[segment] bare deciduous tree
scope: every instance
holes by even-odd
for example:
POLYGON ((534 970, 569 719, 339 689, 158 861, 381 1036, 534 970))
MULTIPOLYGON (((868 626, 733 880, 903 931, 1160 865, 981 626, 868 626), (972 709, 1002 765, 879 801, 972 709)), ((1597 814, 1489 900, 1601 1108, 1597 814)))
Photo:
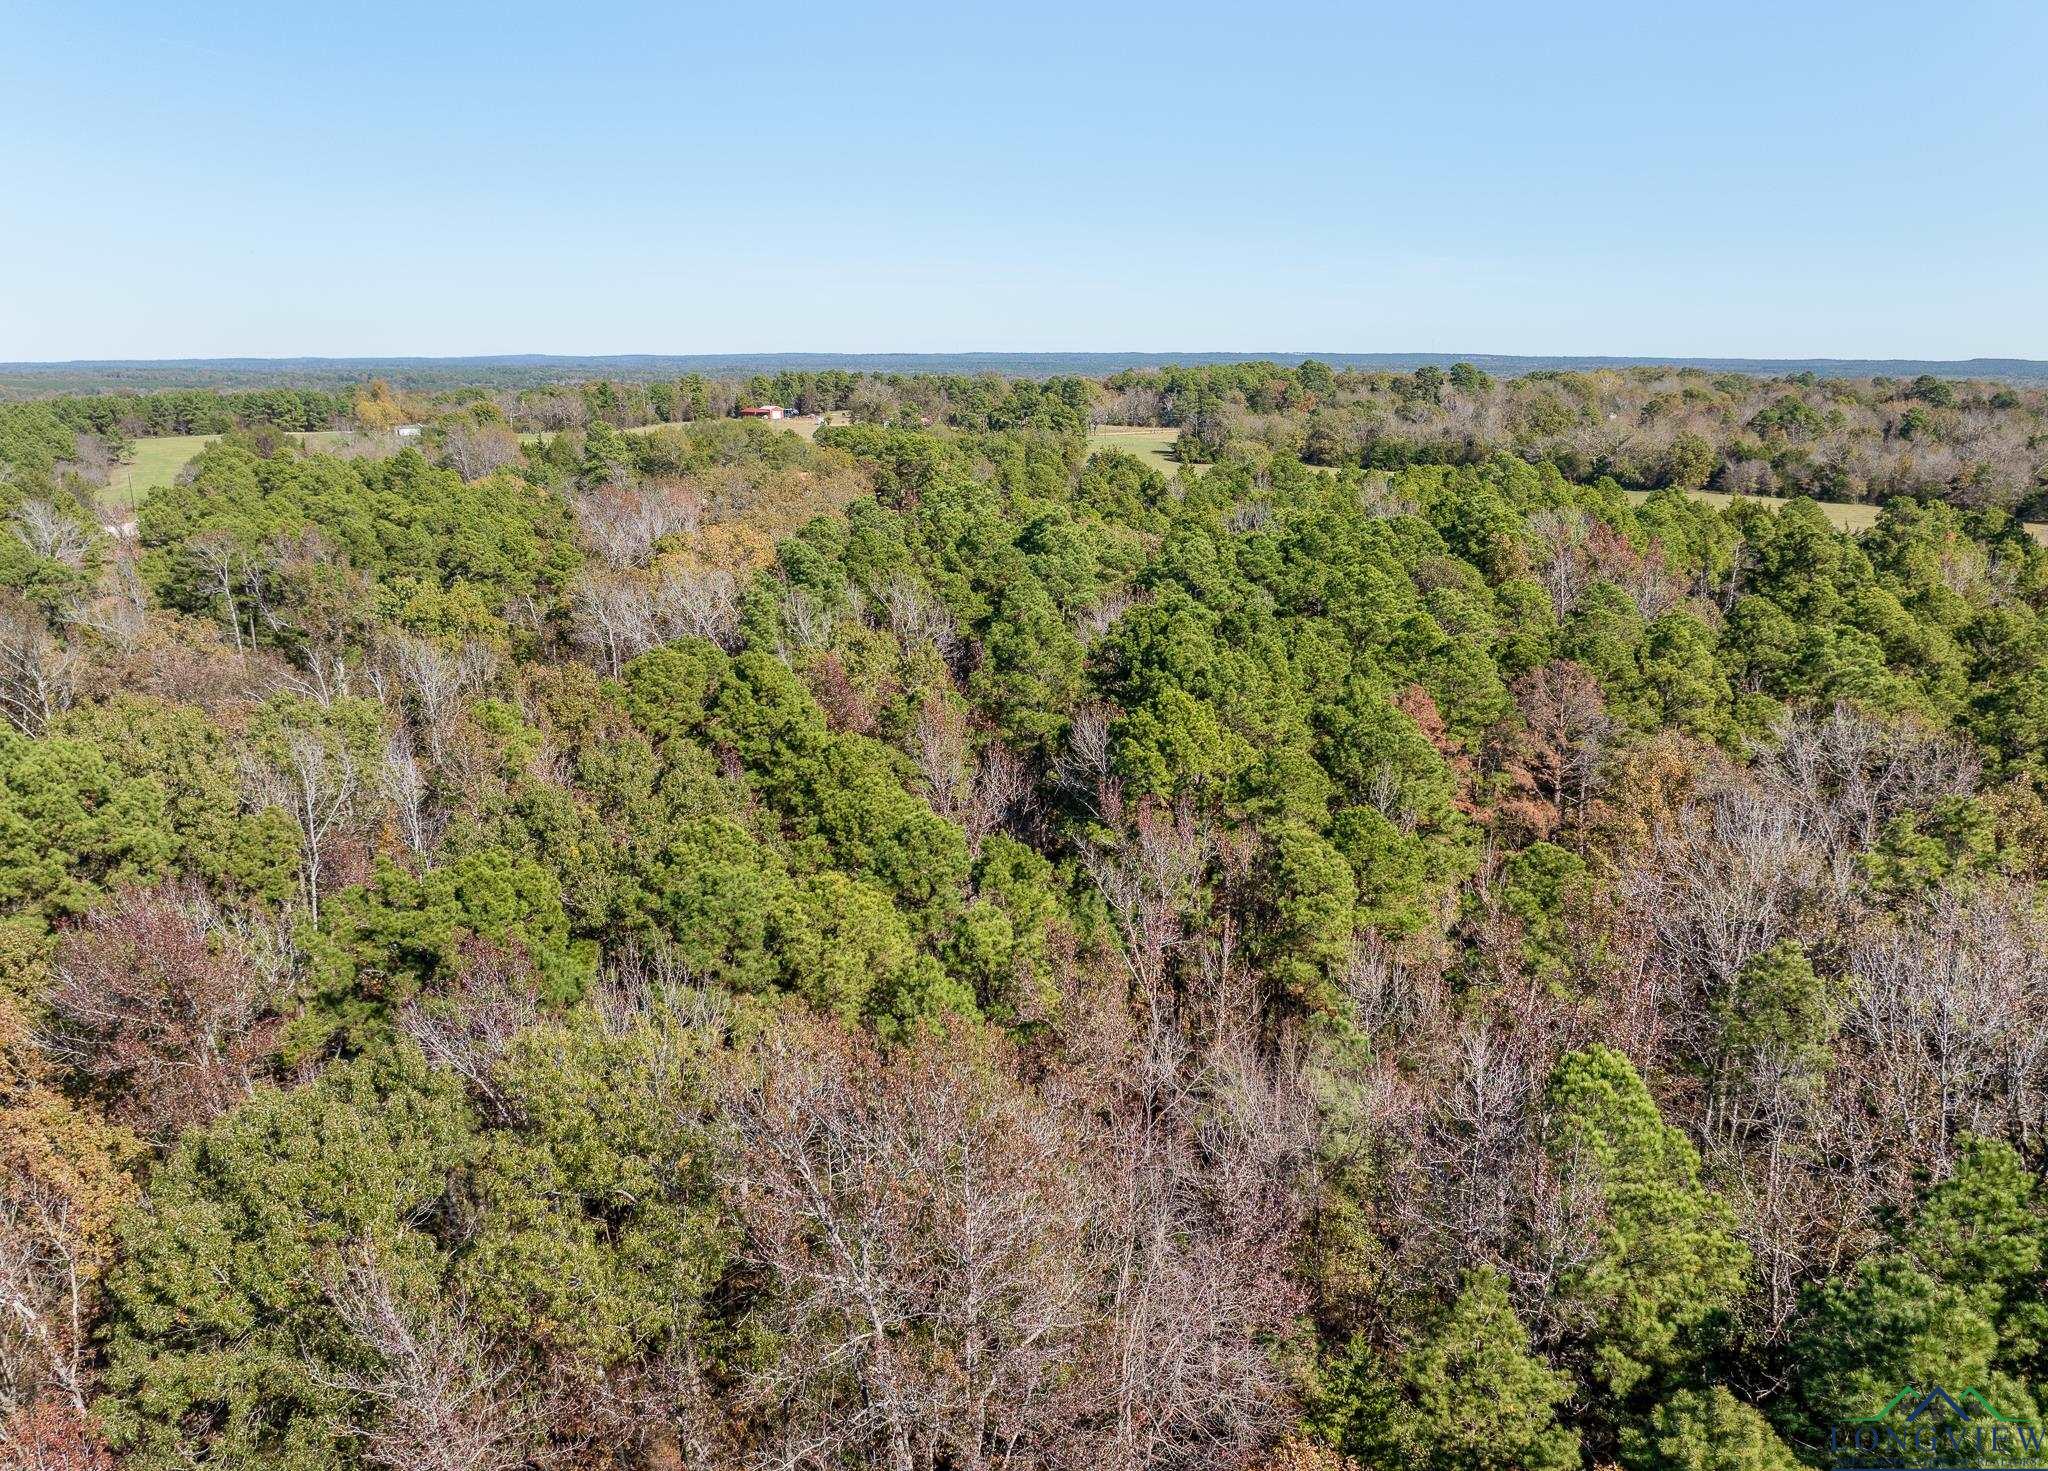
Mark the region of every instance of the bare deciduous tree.
POLYGON ((783 1028, 760 1051, 758 1077, 735 1097, 738 1178, 734 1202, 747 1231, 747 1253, 775 1283, 768 1314, 785 1350, 752 1386, 753 1400, 780 1427, 769 1463, 794 1466, 868 1461, 904 1471, 941 1466, 982 1469, 1070 1433, 1072 1389, 1063 1372, 1090 1317, 1091 1297, 1083 1243, 1088 1218, 1069 1129, 1006 1078, 999 1061, 932 1044, 877 1059, 866 1042, 820 1024, 783 1028))
POLYGON ((735 646, 738 632, 740 585, 737 576, 723 568, 697 569, 667 565, 658 570, 653 591, 653 615, 661 642, 673 642, 689 637, 703 638, 730 650, 735 646))
POLYGON ((34 555, 74 570, 83 568, 92 549, 92 536, 76 517, 64 514, 51 500, 33 498, 25 500, 16 508, 10 527, 34 555))
POLYGON ((657 645, 658 641, 650 591, 641 576, 589 567, 578 576, 571 590, 571 626, 576 642, 595 653, 605 674, 617 678, 627 660, 657 645))
POLYGON ((692 485, 670 482, 655 482, 635 487, 608 487, 578 495, 574 508, 580 534, 586 545, 609 565, 620 568, 643 566, 664 539, 697 531, 707 502, 703 491, 692 485))
POLYGON ((110 642, 124 652, 132 652, 148 631, 150 616, 150 596, 132 557, 124 557, 112 563, 102 576, 99 596, 77 607, 65 610, 65 622, 71 627, 84 629, 110 642))
POLYGON ((1133 1017, 1115 1004, 1094 1009, 1078 1040, 1083 1057, 1040 1094, 1022 1086, 1001 1046, 933 1037, 878 1057, 871 1042, 821 1023, 788 1022, 736 1074, 733 1203, 747 1229, 747 1253, 773 1287, 765 1313, 788 1352, 754 1379, 750 1401, 778 1430, 761 1460, 773 1466, 877 1465, 896 1471, 1005 1466, 1149 1468, 1225 1466, 1247 1457, 1287 1419, 1287 1392, 1260 1338, 1281 1332, 1302 1303, 1289 1281, 1315 1113, 1295 1070, 1238 1043, 1191 1050, 1175 1025, 1132 1031, 1133 1017))
POLYGON ((472 938, 463 945, 460 964, 445 995, 408 1003, 400 1015, 400 1026, 418 1045, 429 1063, 462 1079, 466 1087, 494 1116, 505 1117, 505 1101, 493 1076, 498 1062, 507 1054, 517 1033, 539 1017, 538 984, 525 953, 472 938))
POLYGON ((1215 851, 1214 837, 1187 806, 1169 811, 1148 802, 1139 808, 1128 837, 1112 848, 1090 844, 1082 853, 1082 866, 1105 902, 1121 943, 1120 953, 1139 996, 1157 994, 1166 986, 1169 955, 1188 938, 1186 919, 1197 881, 1215 851))
POLYGON ((1796 913, 1828 880, 1827 854, 1814 837, 1803 813, 1739 778, 1685 808, 1672 826, 1658 834, 1640 864, 1622 876, 1622 885, 1646 923, 1657 957, 1668 975, 1689 981, 1710 996, 1722 993, 1745 963, 1792 932, 1796 913))
POLYGON ((1239 992, 1235 1006, 1181 1007, 1167 988, 1127 997, 1128 981, 1083 971, 1062 1006, 1063 1058, 1046 1085, 1050 1098, 1086 1122, 1087 1176, 1093 1187, 1090 1244, 1102 1281, 1101 1329, 1078 1368, 1094 1401, 1087 1432, 1052 1450, 1050 1464, 1077 1467, 1206 1467, 1236 1464, 1269 1438, 1289 1418, 1288 1396, 1277 1367, 1256 1345, 1281 1332, 1303 1304, 1293 1281, 1316 1131, 1316 1110, 1294 1049, 1259 1042, 1255 996, 1239 992), (1208 1040, 1197 1041, 1187 1023, 1199 1014, 1208 1040))
POLYGON ((0 715, 25 735, 40 736, 55 717, 71 706, 83 666, 83 656, 75 644, 52 633, 43 614, 16 595, 0 593, 0 715))
POLYGON ((1504 765, 1517 790, 1503 805, 1535 837, 1546 837, 1561 824, 1584 824, 1614 725, 1597 682, 1581 665, 1557 660, 1516 679, 1512 690, 1523 721, 1504 765))
POLYGON ((465 481, 478 480, 499 470, 520 463, 521 451, 518 435, 502 425, 463 423, 450 428, 443 437, 441 448, 442 462, 457 471, 465 481))
POLYGON ((26 1161, 0 1160, 0 1413, 20 1411, 45 1394, 55 1394, 80 1414, 86 1409, 91 1331, 89 1288, 96 1270, 77 1202, 47 1172, 26 1167, 26 1161))
POLYGON ((321 1365, 308 1366, 317 1381, 355 1396, 365 1412, 351 1428, 370 1464, 392 1471, 516 1471, 528 1465, 541 1416, 517 1392, 509 1367, 497 1359, 471 1324, 459 1294, 425 1306, 403 1302, 370 1245, 360 1243, 344 1253, 328 1285, 327 1297, 344 1325, 375 1361, 370 1368, 343 1372, 321 1365))
POLYGON ((823 647, 830 643, 837 621, 836 610, 805 587, 797 586, 788 589, 781 602, 781 625, 795 649, 801 651, 823 647))
POLYGON ((427 852, 434 836, 436 825, 429 811, 429 781, 415 754, 409 737, 402 731, 394 732, 387 742, 382 768, 382 788, 395 816, 401 836, 411 851, 420 854, 427 852))
POLYGON ((1923 807, 1942 795, 1964 795, 1974 789, 1979 772, 1978 760, 1967 744, 1904 720, 1881 722, 1840 703, 1822 713, 1792 713, 1779 720, 1771 742, 1757 756, 1753 773, 1775 799, 1798 809, 1808 830, 1839 867, 1875 842, 1885 822, 1902 811, 1923 807))
POLYGON ((651 575, 631 569, 587 568, 572 587, 571 622, 576 642, 594 652, 602 668, 615 678, 626 662, 649 650, 688 638, 703 638, 730 650, 735 645, 739 619, 739 583, 727 570, 695 570, 666 564, 651 575))
POLYGON ((280 940, 224 915, 196 890, 147 889, 126 891, 100 905, 59 941, 49 1002, 53 1019, 48 1051, 108 1092, 110 1115, 165 1145, 185 1129, 204 1124, 248 1096, 274 1039, 268 1011, 285 983, 286 960, 280 940))
POLYGON ((957 627, 949 611, 928 592, 920 580, 898 574, 881 589, 878 600, 890 629, 909 646, 929 645, 949 664, 958 656, 961 644, 957 627))
POLYGON ((499 663, 496 654, 478 639, 467 639, 455 650, 433 640, 401 632, 393 634, 387 642, 389 658, 432 752, 438 760, 444 748, 448 726, 465 702, 489 683, 499 663))
POLYGON ((1910 1192, 1914 1167, 1945 1174, 1962 1133, 2010 1137, 2030 1147, 2048 1136, 2048 920, 2028 891, 1995 884, 1972 892, 1940 892, 1925 907, 1873 917, 1849 942, 1846 964, 1853 986, 1842 1024, 1852 1066, 1837 1070, 1836 1086, 1862 1095, 1853 1114, 1873 1132, 1864 1152, 1873 1163, 1888 1160, 1895 1188, 1910 1192))
POLYGON ((1106 1129, 1098 1169, 1105 1188, 1099 1216, 1100 1248, 1115 1267, 1109 1296, 1104 1385, 1108 1398, 1104 1445, 1095 1453, 1060 1457, 1066 1464, 1190 1468, 1232 1464, 1264 1444, 1290 1417, 1278 1369, 1258 1351, 1259 1338, 1279 1332, 1301 1305, 1290 1278, 1302 1212, 1299 1181, 1314 1133, 1313 1106, 1285 1062, 1259 1058, 1245 1045, 1220 1041, 1200 1054, 1183 1054, 1163 1030, 1152 1030, 1123 1102, 1106 1129))
POLYGON ((44 1400, 9 1413, 0 1412, 0 1465, 11 1471, 114 1471, 114 1462, 89 1414, 72 1405, 61 1401, 44 1400))
POLYGON ((346 740, 326 731, 294 725, 281 733, 277 749, 266 756, 251 754, 243 762, 244 785, 256 805, 281 809, 292 819, 300 834, 300 888, 310 914, 316 921, 328 863, 328 845, 353 815, 367 776, 346 740))

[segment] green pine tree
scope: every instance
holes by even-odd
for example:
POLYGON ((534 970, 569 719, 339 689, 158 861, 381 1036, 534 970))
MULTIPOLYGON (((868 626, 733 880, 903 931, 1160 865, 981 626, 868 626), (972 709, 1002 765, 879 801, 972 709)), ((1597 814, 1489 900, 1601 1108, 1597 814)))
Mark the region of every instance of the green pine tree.
POLYGON ((1620 1443, 1620 1460, 1626 1471, 1798 1471, 1800 1463, 1761 1414, 1718 1386, 1705 1391, 1683 1390, 1657 1406, 1642 1425, 1623 1428, 1620 1443))
POLYGON ((1550 1116, 1549 1151, 1568 1179, 1589 1191, 1597 1207, 1595 1250, 1590 1260, 1568 1272, 1558 1288, 1562 1297, 1579 1305, 1592 1321, 1584 1345, 1591 1375, 1616 1395, 1625 1395, 1653 1375, 1680 1367, 1696 1353, 1710 1321, 1737 1298, 1748 1266, 1748 1251, 1732 1234, 1732 1216, 1726 1204, 1700 1183, 1698 1153, 1679 1130, 1664 1123, 1653 1098, 1625 1055, 1598 1045, 1561 1058, 1549 1082, 1546 1099, 1550 1116))
POLYGON ((1429 1319, 1399 1362, 1389 1367, 1361 1339, 1330 1373, 1310 1421, 1318 1433, 1367 1465, 1412 1467, 1424 1471, 1569 1471, 1579 1465, 1579 1434, 1559 1423, 1556 1410, 1574 1391, 1570 1376, 1554 1369, 1530 1348, 1528 1335, 1508 1299, 1504 1279, 1490 1268, 1468 1272, 1456 1301, 1429 1319))

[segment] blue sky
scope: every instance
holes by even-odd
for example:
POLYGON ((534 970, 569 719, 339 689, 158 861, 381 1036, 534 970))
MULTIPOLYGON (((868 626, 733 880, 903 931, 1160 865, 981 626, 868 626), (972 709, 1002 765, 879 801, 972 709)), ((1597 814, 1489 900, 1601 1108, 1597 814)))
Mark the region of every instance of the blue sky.
POLYGON ((2048 356, 2048 5, 1835 3, 1090 6, 872 5, 818 14, 740 5, 181 5, 0 0, 0 360, 140 356, 1040 349, 1422 351, 1797 356, 2048 356))

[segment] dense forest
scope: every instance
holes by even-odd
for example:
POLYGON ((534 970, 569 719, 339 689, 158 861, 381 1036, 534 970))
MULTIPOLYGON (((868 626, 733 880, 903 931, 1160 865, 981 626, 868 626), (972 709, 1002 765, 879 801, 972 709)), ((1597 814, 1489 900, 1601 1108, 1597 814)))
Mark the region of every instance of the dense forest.
POLYGON ((1360 374, 1304 362, 1031 380, 819 373, 429 394, 377 387, 46 399, 0 412, 0 1464, 51 1471, 772 1467, 1774 1471, 1835 1463, 1843 1424, 1883 1425, 1904 1385, 1966 1387, 2030 1434, 2048 1390, 2048 554, 2011 515, 2040 508, 2043 394, 1943 381, 1767 381, 1658 370, 1495 379, 1475 369, 1360 374), (118 537, 101 528, 94 481, 128 438, 221 433, 118 537), (1103 421, 1178 427, 1187 461, 1174 477, 1084 439, 1103 421), (1700 486, 1886 502, 1870 531, 1837 531, 1810 500, 1711 507, 1700 486), (766 401, 844 418, 807 439, 730 413, 766 401), (335 453, 306 454, 292 432, 361 429, 335 453))

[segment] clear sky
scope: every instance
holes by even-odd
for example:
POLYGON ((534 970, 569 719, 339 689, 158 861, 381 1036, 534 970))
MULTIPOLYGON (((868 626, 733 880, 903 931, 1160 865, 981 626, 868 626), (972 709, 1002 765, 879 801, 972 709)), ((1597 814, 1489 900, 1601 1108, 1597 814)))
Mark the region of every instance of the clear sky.
POLYGON ((0 0, 0 360, 149 356, 1065 349, 1413 351, 1787 356, 2048 356, 2048 3, 2010 3, 1405 3, 1393 6, 867 4, 832 8, 548 3, 183 4, 0 0))

